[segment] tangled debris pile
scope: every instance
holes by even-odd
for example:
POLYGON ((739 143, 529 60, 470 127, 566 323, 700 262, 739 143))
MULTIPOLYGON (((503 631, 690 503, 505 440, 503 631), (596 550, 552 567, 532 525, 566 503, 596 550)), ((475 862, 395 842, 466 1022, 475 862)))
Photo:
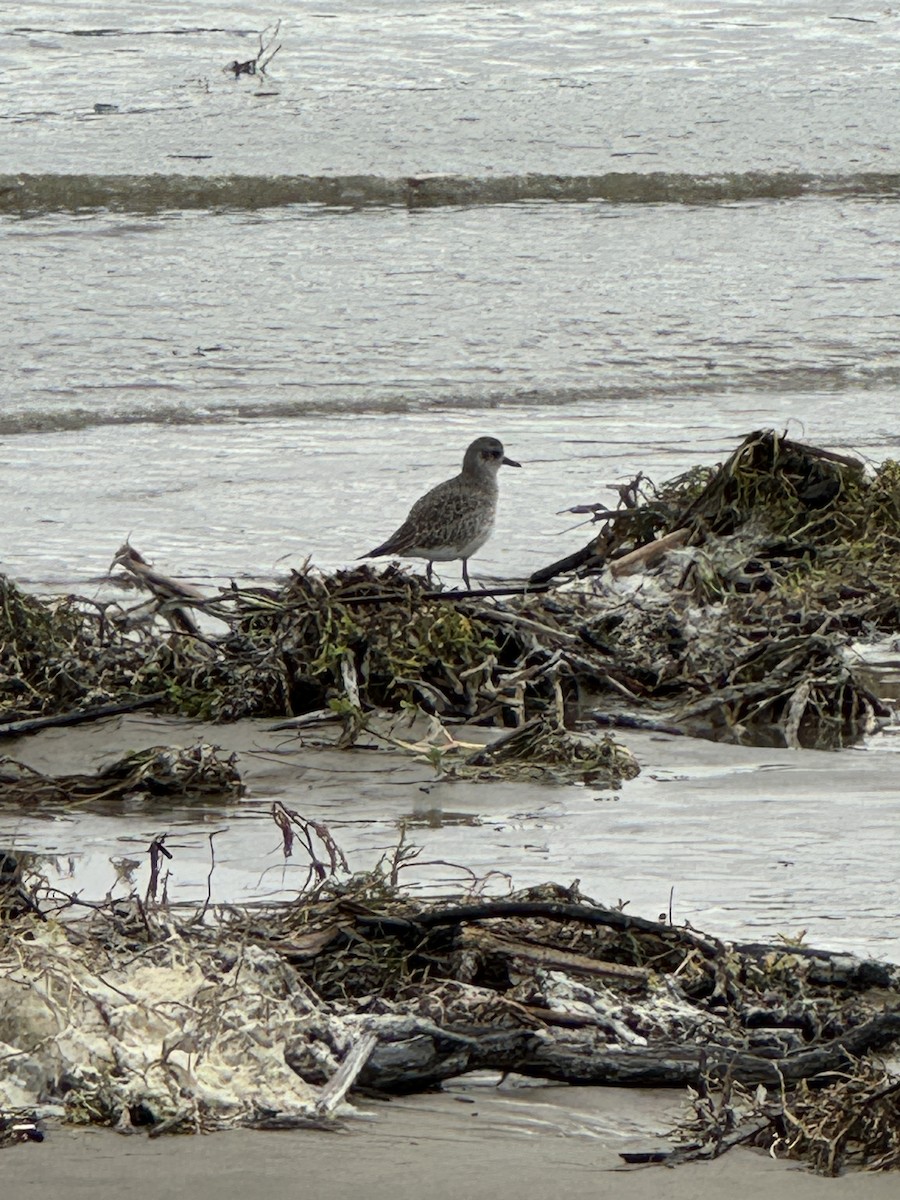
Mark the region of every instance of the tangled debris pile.
MULTIPOLYGON (((91 906, 32 882, 12 855, 0 853, 0 1145, 33 1132, 32 1111, 150 1131, 317 1124, 332 1118, 352 1085, 390 1092, 428 1087, 464 1071, 487 1068, 578 1083, 689 1087, 694 1107, 666 1161, 708 1156, 749 1140, 833 1174, 848 1164, 880 1169, 900 1166, 900 1083, 871 1055, 900 1041, 899 969, 795 946, 732 946, 687 928, 635 918, 552 884, 496 900, 421 903, 397 890, 398 863, 354 878, 328 830, 277 804, 272 811, 288 852, 296 841, 309 853, 308 893, 285 905, 174 910, 158 885, 162 838, 153 842, 148 893, 91 906)), ((289 716, 326 709, 341 717, 349 745, 379 709, 424 711, 464 756, 449 765, 448 777, 520 772, 539 777, 621 780, 638 769, 626 750, 595 727, 641 722, 708 737, 787 745, 840 746, 870 728, 887 710, 848 656, 850 640, 900 634, 900 467, 887 462, 869 478, 856 461, 757 432, 724 464, 653 489, 640 480, 622 498, 558 588, 514 595, 431 593, 417 576, 361 568, 326 577, 304 568, 280 588, 227 588, 211 599, 164 577, 127 545, 115 560, 153 596, 137 609, 69 597, 39 602, 0 577, 0 736, 149 705, 194 717, 289 716), (498 740, 477 750, 448 735, 454 721, 498 726, 498 740)), ((88 802, 134 795, 240 794, 236 765, 202 744, 131 754, 94 776, 46 777, 7 757, 0 761, 3 798, 88 802)))
POLYGON ((810 1082, 804 1080, 794 1089, 781 1088, 772 1095, 761 1085, 752 1090, 733 1080, 726 1080, 720 1092, 713 1092, 706 1079, 688 1092, 695 1115, 687 1120, 679 1133, 680 1144, 661 1160, 672 1164, 693 1159, 715 1157, 737 1144, 755 1144, 768 1148, 773 1155, 802 1159, 819 1174, 835 1176, 847 1167, 876 1171, 900 1169, 900 1079, 871 1058, 860 1059, 848 1054, 847 1065, 810 1082))
POLYGON ((900 633, 900 466, 887 461, 869 479, 859 462, 765 432, 749 435, 725 464, 677 479, 658 490, 636 480, 616 511, 599 513, 603 528, 583 552, 542 574, 579 561, 578 574, 552 590, 528 588, 520 594, 429 592, 421 579, 391 567, 379 575, 367 566, 324 576, 304 568, 280 588, 229 588, 208 599, 154 571, 131 546, 121 547, 115 563, 151 592, 166 629, 150 621, 146 603, 137 611, 68 597, 44 605, 4 582, 0 615, 0 733, 23 732, 29 721, 152 704, 193 717, 228 721, 244 716, 284 717, 329 708, 343 717, 349 745, 374 709, 415 706, 446 720, 518 728, 539 717, 564 728, 651 722, 689 734, 748 743, 836 748, 872 729, 889 711, 849 656, 850 641, 900 633), (200 632, 215 619, 227 627, 219 636, 200 632), (659 559, 639 577, 625 573, 659 559))
POLYGON ((145 639, 131 639, 119 635, 119 628, 106 621, 105 607, 72 596, 60 597, 46 602, 22 592, 4 576, 0 575, 0 715, 5 721, 14 722, 77 709, 82 710, 123 695, 153 691, 134 682, 141 679, 148 648, 145 639))
POLYGON ((687 928, 647 920, 596 904, 573 889, 547 885, 497 900, 477 896, 423 904, 391 886, 389 866, 342 882, 333 875, 289 904, 175 911, 149 897, 109 900, 73 921, 73 898, 32 883, 29 903, 0 925, 0 1117, 32 1111, 124 1129, 206 1130, 238 1125, 283 1127, 321 1122, 333 1115, 350 1086, 395 1093, 426 1089, 465 1071, 490 1069, 583 1084, 693 1087, 696 1107, 668 1160, 708 1155, 750 1138, 832 1173, 851 1161, 878 1168, 899 1165, 888 1135, 900 1132, 899 1092, 870 1054, 900 1039, 900 969, 794 946, 732 946, 687 928))
POLYGON ((614 788, 621 786, 622 781, 636 777, 640 770, 637 761, 630 751, 610 737, 586 736, 567 731, 559 722, 536 716, 521 726, 499 737, 468 756, 462 765, 449 767, 448 777, 504 778, 506 765, 511 764, 516 778, 529 777, 563 782, 575 779, 590 783, 599 780, 614 788))
MULTIPOLYGON (((750 434, 723 466, 691 472, 657 490, 638 478, 614 513, 586 506, 603 525, 584 551, 538 574, 542 580, 578 564, 581 580, 561 590, 585 596, 583 637, 608 656, 610 682, 660 719, 693 734, 740 742, 828 748, 846 744, 872 728, 888 711, 847 653, 852 639, 868 640, 900 632, 900 558, 900 465, 888 460, 869 478, 858 460, 799 444, 768 431, 750 434), (623 576, 622 565, 667 541, 678 546, 652 576, 635 582, 623 576)), ((541 619, 546 625, 553 621, 554 595, 541 619)))
POLYGON ((0 800, 27 805, 57 800, 82 804, 107 800, 119 800, 139 795, 171 798, 176 797, 196 799, 208 797, 238 799, 244 790, 234 753, 223 760, 217 747, 202 743, 192 747, 156 746, 126 755, 93 774, 47 775, 9 757, 0 757, 0 800))

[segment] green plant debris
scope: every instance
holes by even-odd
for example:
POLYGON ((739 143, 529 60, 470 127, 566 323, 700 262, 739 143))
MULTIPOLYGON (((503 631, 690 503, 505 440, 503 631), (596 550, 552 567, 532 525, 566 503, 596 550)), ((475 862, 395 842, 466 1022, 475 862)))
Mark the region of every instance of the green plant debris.
POLYGON ((680 528, 688 528, 692 546, 719 546, 706 584, 719 596, 774 591, 798 607, 832 612, 838 625, 854 634, 867 624, 895 633, 900 622, 900 464, 889 459, 869 473, 857 459, 798 443, 770 430, 749 434, 722 466, 697 468, 657 488, 644 484, 625 513, 629 520, 605 522, 604 552, 611 556, 680 528), (635 511, 644 519, 635 527, 635 511))
POLYGON ((150 624, 133 625, 115 605, 102 605, 71 595, 46 601, 25 594, 4 576, 0 576, 0 722, 13 722, 139 698, 168 688, 177 689, 179 679, 190 677, 192 661, 209 653, 204 646, 185 639, 166 639, 150 624))
POLYGON ((537 718, 555 718, 573 733, 591 710, 608 724, 630 714, 699 736, 756 744, 838 748, 874 729, 889 712, 849 654, 850 643, 900 633, 900 467, 891 461, 868 473, 858 461, 763 431, 747 436, 723 465, 691 472, 657 489, 641 478, 622 490, 621 508, 613 513, 587 505, 603 521, 580 575, 552 591, 507 597, 429 593, 423 580, 391 566, 379 574, 368 565, 326 576, 305 566, 279 588, 227 588, 205 599, 181 584, 173 586, 130 546, 115 559, 156 597, 134 609, 66 597, 46 603, 24 595, 3 579, 0 619, 0 716, 8 722, 75 712, 100 704, 159 696, 168 712, 226 722, 245 716, 283 718, 330 708, 344 720, 343 746, 354 744, 372 711, 417 706, 443 720, 516 729, 537 718), (637 587, 617 569, 617 560, 668 533, 683 545, 644 570, 637 587), (224 633, 200 633, 212 619, 225 624, 224 633), (172 626, 173 594, 182 618, 172 626))

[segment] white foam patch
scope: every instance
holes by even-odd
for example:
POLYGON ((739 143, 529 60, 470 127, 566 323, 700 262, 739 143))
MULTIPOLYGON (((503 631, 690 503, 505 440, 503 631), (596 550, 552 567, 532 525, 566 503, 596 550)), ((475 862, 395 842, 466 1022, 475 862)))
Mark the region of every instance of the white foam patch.
MULTIPOLYGON (((69 1116, 106 1114, 111 1123, 127 1128, 136 1105, 144 1106, 157 1122, 173 1122, 200 1130, 248 1123, 268 1114, 314 1118, 318 1089, 303 1081, 285 1062, 284 1051, 330 1019, 277 955, 261 948, 189 944, 174 930, 162 944, 135 947, 132 953, 107 950, 93 938, 75 944, 60 925, 49 923, 31 926, 35 937, 8 943, 0 964, 0 1110, 27 1107, 47 1111, 46 1097, 64 1097, 69 1116)), ((335 1066, 331 1052, 322 1047, 324 1072, 335 1066)))

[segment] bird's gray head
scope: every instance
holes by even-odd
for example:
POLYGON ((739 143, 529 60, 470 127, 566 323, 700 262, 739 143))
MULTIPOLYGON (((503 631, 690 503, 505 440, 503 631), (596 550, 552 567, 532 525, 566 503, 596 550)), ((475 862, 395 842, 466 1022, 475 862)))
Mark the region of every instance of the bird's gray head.
POLYGON ((481 476, 485 474, 495 475, 502 464, 520 468, 520 463, 505 456, 503 447, 500 441, 494 437, 484 436, 478 438, 470 444, 465 455, 463 465, 463 474, 477 475, 481 476))

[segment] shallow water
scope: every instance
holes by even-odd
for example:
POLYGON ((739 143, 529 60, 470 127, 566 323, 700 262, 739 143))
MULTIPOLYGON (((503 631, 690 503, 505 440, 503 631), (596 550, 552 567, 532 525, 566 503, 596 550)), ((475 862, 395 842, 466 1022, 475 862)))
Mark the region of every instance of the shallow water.
POLYGON ((405 885, 424 894, 484 886, 493 894, 552 880, 568 885, 577 879, 583 892, 606 904, 628 903, 628 911, 653 918, 664 913, 714 935, 748 941, 773 941, 805 932, 806 943, 900 962, 896 873, 900 841, 895 747, 876 739, 869 749, 839 753, 743 748, 627 731, 618 736, 637 756, 643 773, 614 792, 589 787, 435 780, 430 767, 373 747, 344 752, 302 746, 291 732, 270 733, 270 721, 202 728, 164 719, 130 717, 19 740, 7 751, 40 770, 90 770, 125 750, 204 737, 237 752, 250 792, 239 804, 179 806, 150 801, 24 813, 8 806, 0 810, 0 845, 52 856, 51 873, 64 891, 99 899, 117 884, 113 860, 133 860, 133 883, 143 892, 148 880, 147 847, 158 834, 168 833, 168 898, 177 901, 243 902, 292 896, 307 883, 308 859, 299 847, 285 860, 280 832, 270 816, 273 800, 326 825, 346 854, 352 871, 372 869, 383 857, 389 863, 402 837, 421 852, 399 874, 405 885))
POLYGON ((896 453, 895 391, 900 368, 894 282, 900 251, 900 205, 875 199, 838 204, 822 199, 709 207, 562 205, 349 213, 292 208, 271 214, 178 214, 151 220, 106 215, 54 216, 6 227, 10 323, 0 335, 16 341, 18 376, 0 411, 4 502, 15 514, 0 548, 2 569, 31 585, 64 586, 102 572, 125 535, 162 569, 198 579, 269 576, 310 556, 325 569, 350 561, 398 526, 415 496, 457 470, 463 447, 481 432, 498 434, 527 470, 504 476, 498 536, 482 555, 486 575, 521 575, 581 546, 588 535, 555 513, 574 504, 615 499, 611 486, 643 472, 660 482, 693 465, 721 460, 745 431, 768 425, 877 460, 896 453), (69 280, 81 280, 73 307, 69 280))
POLYGON ((7 175, 0 198, 7 321, 0 323, 0 462, 6 522, 0 568, 34 587, 72 587, 103 571, 126 534, 159 568, 198 579, 267 578, 310 556, 325 569, 348 562, 390 533, 419 493, 456 470, 466 441, 485 431, 500 436, 528 471, 506 482, 497 537, 476 565, 484 577, 520 575, 581 546, 586 536, 556 510, 615 496, 608 487, 643 471, 658 480, 726 455, 741 434, 768 425, 877 459, 896 452, 898 197, 892 94, 900 18, 889 9, 848 21, 823 2, 585 4, 527 0, 520 6, 374 3, 295 7, 267 76, 234 78, 224 67, 255 54, 259 16, 225 0, 214 16, 193 5, 7 5, 0 20, 0 132, 7 175))
POLYGON ((265 77, 229 74, 228 64, 258 55, 261 12, 224 0, 215 7, 156 0, 144 5, 10 2, 0 18, 0 50, 6 77, 0 91, 0 126, 11 149, 5 171, 34 173, 297 175, 403 176, 444 170, 470 177, 542 171, 564 175, 609 170, 703 173, 800 170, 854 176, 863 171, 897 171, 893 96, 900 18, 890 6, 842 15, 824 0, 732 0, 723 4, 681 0, 596 5, 588 0, 524 0, 516 5, 346 1, 330 10, 308 2, 294 4, 278 38, 281 48, 265 77))
MULTIPOLYGON (((5 514, 0 569, 35 591, 93 590, 125 536, 162 570, 209 586, 278 577, 309 557, 326 570, 346 564, 391 532, 418 494, 456 471, 466 443, 483 432, 498 435, 525 470, 503 473, 497 532, 472 565, 477 580, 517 578, 584 545, 590 528, 559 509, 615 498, 615 487, 642 471, 658 482, 726 456, 742 434, 766 425, 877 461, 897 454, 900 216, 895 99, 900 17, 891 7, 842 13, 823 0, 633 3, 409 4, 405 1, 294 6, 268 74, 235 78, 227 65, 257 53, 260 14, 227 0, 215 8, 156 1, 142 6, 8 3, 0 16, 0 228, 6 320, 0 322, 0 496, 5 514)), ((171 828, 176 895, 204 896, 214 830, 217 896, 281 895, 306 869, 283 861, 268 809, 272 796, 332 823, 359 868, 395 845, 403 821, 427 858, 511 874, 516 885, 578 875, 586 892, 652 917, 666 909, 716 933, 769 937, 807 925, 810 939, 896 958, 894 741, 891 732, 840 755, 745 750, 632 736, 645 771, 615 799, 583 789, 434 786, 356 754, 280 780, 257 773, 250 798, 236 809, 0 814, 2 842, 73 859, 70 885, 100 896, 113 881, 110 857, 142 857, 151 837, 171 828)), ((94 765, 118 737, 104 728, 50 734, 6 747, 24 758, 52 747, 58 770, 94 765)), ((465 870, 418 861, 421 886, 461 886, 465 870)), ((149 721, 145 735, 161 741, 178 731, 149 721)))

